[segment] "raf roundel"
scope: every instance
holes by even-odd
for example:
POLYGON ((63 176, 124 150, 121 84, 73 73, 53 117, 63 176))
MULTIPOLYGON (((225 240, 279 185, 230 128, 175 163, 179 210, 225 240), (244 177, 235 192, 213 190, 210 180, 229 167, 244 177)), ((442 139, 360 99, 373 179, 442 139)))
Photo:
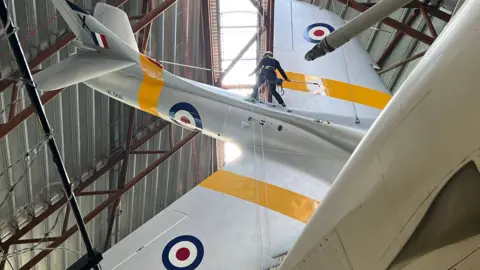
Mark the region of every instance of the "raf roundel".
POLYGON ((180 102, 171 107, 169 113, 169 117, 174 121, 180 125, 190 128, 200 130, 203 128, 201 119, 199 114, 195 107, 188 103, 184 102, 180 102))
POLYGON ((204 255, 204 250, 203 245, 199 239, 193 236, 189 235, 184 235, 175 238, 168 243, 165 247, 162 254, 162 259, 163 263, 167 270, 193 270, 197 268, 201 263, 203 259, 204 255))
POLYGON ((316 23, 309 25, 305 30, 304 34, 304 38, 309 42, 314 43, 318 43, 332 32, 335 30, 331 25, 323 23, 316 23))

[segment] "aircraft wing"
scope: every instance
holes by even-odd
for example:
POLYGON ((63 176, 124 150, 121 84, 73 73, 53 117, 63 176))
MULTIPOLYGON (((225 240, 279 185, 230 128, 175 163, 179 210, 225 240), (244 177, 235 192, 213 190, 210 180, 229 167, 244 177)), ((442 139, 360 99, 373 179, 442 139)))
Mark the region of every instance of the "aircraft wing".
POLYGON ((162 265, 167 269, 269 269, 279 264, 275 258, 286 253, 290 248, 329 189, 331 179, 325 179, 318 176, 334 177, 343 165, 345 158, 334 159, 327 149, 322 153, 312 156, 275 151, 258 147, 254 148, 242 148, 240 157, 212 175, 134 232, 104 253, 103 269, 151 269, 155 266, 162 265), (180 268, 189 266, 193 268, 180 268))

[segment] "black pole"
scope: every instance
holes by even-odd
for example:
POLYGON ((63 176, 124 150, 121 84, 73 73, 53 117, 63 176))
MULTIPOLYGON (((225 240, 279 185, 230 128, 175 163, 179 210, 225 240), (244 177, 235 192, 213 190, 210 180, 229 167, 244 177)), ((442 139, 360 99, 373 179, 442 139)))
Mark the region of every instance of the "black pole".
MULTIPOLYGON (((47 119, 44 108, 42 104, 35 85, 34 84, 32 75, 26 60, 16 32, 14 30, 13 23, 8 15, 8 9, 5 0, 1 0, 0 9, 0 16, 4 27, 6 27, 6 34, 8 37, 10 47, 13 53, 22 76, 25 82, 25 86, 28 92, 31 102, 34 106, 48 142, 48 146, 50 150, 58 171, 60 175, 67 199, 70 204, 71 210, 75 218, 81 235, 85 244, 87 252, 87 257, 93 260, 98 257, 98 252, 94 250, 89 238, 85 225, 74 194, 72 191, 72 186, 65 168, 53 134, 47 119)), ((94 269, 98 269, 95 263, 94 269)))

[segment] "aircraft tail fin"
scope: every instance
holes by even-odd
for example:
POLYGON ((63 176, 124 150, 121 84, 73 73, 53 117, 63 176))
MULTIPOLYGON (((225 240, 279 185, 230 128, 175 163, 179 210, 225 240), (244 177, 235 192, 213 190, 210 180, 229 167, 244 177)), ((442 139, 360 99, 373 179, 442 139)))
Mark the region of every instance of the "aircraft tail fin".
POLYGON ((139 62, 138 50, 128 18, 124 12, 118 8, 101 3, 97 4, 94 12, 96 17, 90 15, 87 11, 67 0, 51 0, 55 7, 59 12, 75 35, 80 43, 85 47, 96 50, 108 55, 113 55, 116 57, 122 57, 128 60, 139 62), (102 21, 112 28, 110 29, 102 23, 102 21))
POLYGON ((66 87, 104 75, 111 72, 117 71, 132 65, 137 64, 133 61, 129 61, 122 59, 116 59, 106 55, 90 51, 82 51, 73 55, 72 55, 64 60, 45 69, 33 75, 33 77, 38 89, 42 91, 51 91, 66 87))
POLYGON ((127 44, 132 48, 138 52, 138 46, 127 15, 124 11, 116 7, 100 2, 95 6, 94 14, 93 17, 106 27, 127 44))

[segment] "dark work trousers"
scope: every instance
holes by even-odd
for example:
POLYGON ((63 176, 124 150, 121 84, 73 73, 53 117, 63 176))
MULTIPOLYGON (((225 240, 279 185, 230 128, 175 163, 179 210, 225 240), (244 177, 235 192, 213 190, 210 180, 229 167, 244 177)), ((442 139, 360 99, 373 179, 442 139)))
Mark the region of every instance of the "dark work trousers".
POLYGON ((269 84, 269 87, 270 91, 275 98, 279 104, 284 104, 284 102, 282 98, 278 93, 276 90, 276 86, 275 81, 277 78, 275 73, 273 72, 269 72, 267 71, 265 75, 261 73, 258 77, 257 83, 254 87, 252 97, 256 99, 258 98, 258 90, 261 85, 266 81, 264 80, 268 80, 269 84))

